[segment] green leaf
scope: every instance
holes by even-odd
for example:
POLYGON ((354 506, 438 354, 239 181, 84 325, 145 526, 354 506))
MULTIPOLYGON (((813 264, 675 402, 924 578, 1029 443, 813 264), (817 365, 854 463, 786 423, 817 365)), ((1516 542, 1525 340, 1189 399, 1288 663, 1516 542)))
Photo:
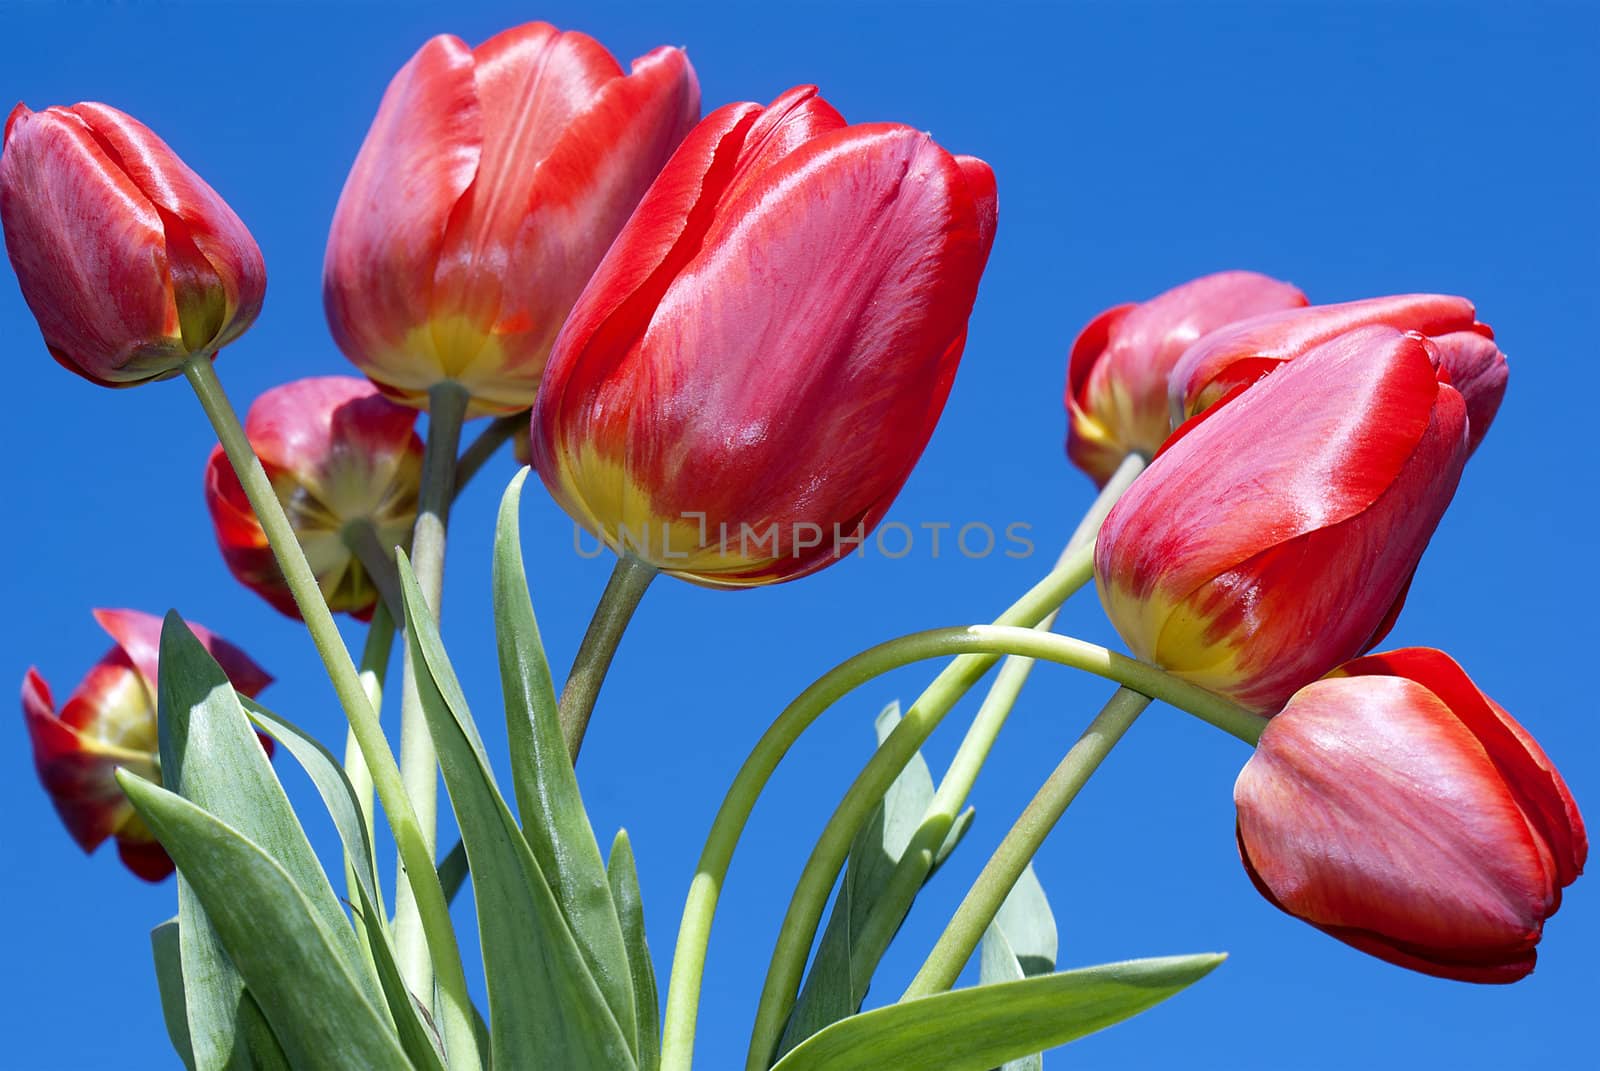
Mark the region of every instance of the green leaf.
POLYGON ((1214 969, 1226 957, 1211 954, 1132 960, 1021 980, 957 990, 877 1009, 834 1023, 802 1043, 776 1064, 773 1071, 978 1071, 1065 1043, 1122 1021, 1172 996, 1214 969))
POLYGON ((437 867, 437 874, 447 903, 452 903, 469 874, 467 859, 463 843, 458 839, 456 843, 446 854, 437 867))
POLYGON ((642 901, 635 862, 626 830, 619 830, 614 840, 607 865, 607 873, 626 945, 636 1004, 635 1017, 638 1027, 637 1046, 639 1068, 643 1071, 656 1071, 660 1061, 660 1009, 655 972, 646 938, 642 901))
POLYGON ((515 818, 495 784, 488 759, 408 561, 401 555, 398 561, 407 615, 406 630, 421 704, 428 721, 472 873, 489 996, 492 1064, 500 1068, 560 1067, 565 1071, 629 1071, 636 1067, 630 1042, 617 1023, 515 818))
POLYGON ((359 903, 355 905, 358 922, 365 930, 372 968, 377 974, 384 1001, 397 1027, 402 1045, 416 1067, 443 1071, 442 1043, 430 1019, 419 1008, 405 984, 395 961, 383 900, 372 861, 372 847, 357 796, 338 760, 318 741, 287 720, 246 697, 240 699, 251 720, 289 752, 310 776, 333 820, 355 878, 359 903))
MULTIPOLYGON (((926 762, 918 751, 904 767, 852 844, 841 885, 810 969, 777 1050, 779 1056, 829 1024, 857 1013, 866 997, 878 958, 858 946, 858 939, 933 800, 936 788, 926 762)), ((893 731, 901 717, 898 703, 891 703, 878 716, 874 725, 879 746, 893 731)), ((971 823, 970 809, 954 825, 941 847, 937 862, 943 860, 971 823)))
POLYGON ((177 918, 173 918, 151 930, 151 942, 164 1020, 172 1044, 188 1071, 195 1071, 196 1065, 188 1024, 179 940, 179 923, 177 918))
POLYGON ((628 953, 604 862, 586 812, 557 714, 557 700, 534 613, 523 564, 519 527, 520 494, 529 470, 525 468, 512 479, 502 499, 496 531, 493 582, 497 640, 515 794, 525 836, 602 993, 625 1036, 636 1039, 634 999, 628 953))
MULTIPOLYGON (((316 859, 226 674, 175 613, 168 613, 161 633, 157 693, 162 782, 168 787, 256 842, 287 870, 332 934, 336 951, 371 997, 377 993, 338 899, 316 859)), ((191 884, 192 874, 179 873, 180 950, 191 1039, 198 1069, 205 1071, 227 1068, 283 1066, 283 1055, 265 1016, 235 968, 233 950, 222 944, 191 884)))
MULTIPOLYGON (((980 954, 980 985, 1013 981, 1048 973, 1054 969, 1058 948, 1057 929, 1049 903, 1030 863, 984 934, 980 954)), ((1042 1071, 1042 1054, 1035 1053, 1006 1063, 999 1071, 1042 1071)))
POLYGON ((132 804, 184 873, 248 989, 273 1026, 289 1066, 300 1068, 405 1068, 411 1066, 384 1014, 367 998, 366 988, 350 969, 320 911, 313 906, 287 869, 241 832, 182 797, 122 770, 117 777, 132 804))

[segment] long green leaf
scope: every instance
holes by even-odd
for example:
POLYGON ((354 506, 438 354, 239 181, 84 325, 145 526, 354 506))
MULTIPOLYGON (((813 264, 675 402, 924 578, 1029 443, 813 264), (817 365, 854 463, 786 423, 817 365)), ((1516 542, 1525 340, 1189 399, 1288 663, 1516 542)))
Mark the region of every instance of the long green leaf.
MULTIPOLYGON (((158 681, 158 721, 163 783, 259 844, 288 871, 334 935, 336 950, 372 996, 376 991, 339 902, 322 871, 224 671, 176 614, 169 613, 162 627, 158 681)), ((219 943, 217 930, 210 924, 186 874, 179 873, 180 955, 185 981, 187 1016, 197 1067, 202 1071, 282 1065, 283 1055, 264 1014, 232 963, 231 951, 219 943)))
POLYGON ((173 1046, 188 1071, 195 1071, 196 1063, 188 1025, 179 940, 179 923, 176 917, 151 929, 151 942, 164 1021, 173 1046))
POLYGON ((660 1013, 656 977, 646 937, 642 900, 635 861, 626 830, 618 830, 607 863, 607 873, 626 945, 636 1005, 635 1018, 638 1028, 637 1052, 640 1071, 656 1071, 660 1061, 660 1013))
POLYGON ((415 1067, 443 1071, 442 1044, 430 1019, 426 1018, 404 983, 395 960, 378 878, 372 866, 372 849, 358 799, 338 760, 317 740, 287 720, 248 698, 240 697, 248 717, 296 759, 312 780, 334 822, 355 877, 360 903, 356 905, 358 923, 363 926, 386 1005, 397 1027, 401 1042, 415 1067))
POLYGON ((1224 956, 1208 954, 1129 961, 944 993, 866 1012, 833 1024, 803 1042, 774 1066, 774 1071, 980 1071, 1015 1058, 1056 1046, 1122 1021, 1170 997, 1216 968, 1224 956))
MULTIPOLYGON (((980 952, 980 985, 1014 981, 1047 973, 1054 969, 1058 948, 1058 937, 1055 921, 1042 887, 1030 863, 984 934, 980 952)), ((1042 1071, 1042 1054, 1034 1053, 1008 1062, 998 1071, 1042 1071)))
POLYGON ((515 818, 495 784, 487 757, 408 560, 398 559, 407 617, 406 635, 416 672, 416 683, 469 860, 489 992, 492 1061, 495 1068, 560 1068, 564 1071, 632 1071, 636 1066, 629 1042, 612 1013, 515 818))
POLYGON ((248 988, 270 1021, 290 1066, 297 1068, 408 1068, 409 1062, 384 1013, 368 999, 365 986, 352 973, 321 913, 311 904, 293 876, 265 850, 236 829, 183 798, 123 770, 117 777, 133 806, 185 874, 248 988))
POLYGON ((557 714, 557 702, 528 587, 521 550, 519 516, 521 490, 529 470, 525 468, 512 479, 502 499, 496 531, 493 582, 497 640, 514 788, 525 837, 619 1026, 630 1039, 636 1038, 634 995, 624 935, 602 857, 585 808, 557 714))
MULTIPOLYGON (((865 1000, 877 961, 857 945, 858 939, 935 795, 935 784, 926 762, 918 751, 898 775, 851 846, 843 879, 811 967, 777 1050, 780 1056, 829 1024, 857 1013, 865 1000)), ((880 746, 900 721, 899 703, 890 703, 875 719, 876 738, 880 746)), ((970 824, 970 811, 952 829, 940 851, 941 862, 970 824)))

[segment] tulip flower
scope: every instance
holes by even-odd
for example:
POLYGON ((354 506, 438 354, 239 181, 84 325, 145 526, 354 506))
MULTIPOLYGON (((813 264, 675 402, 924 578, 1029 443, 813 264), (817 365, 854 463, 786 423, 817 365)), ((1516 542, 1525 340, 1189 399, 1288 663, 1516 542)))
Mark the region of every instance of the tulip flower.
POLYGON ((1586 831, 1570 791, 1536 742, 1449 657, 1432 649, 1408 649, 1362 658, 1299 690, 1266 728, 1235 786, 1240 853, 1251 878, 1271 903, 1364 952, 1426 974, 1472 982, 1501 983, 1519 980, 1533 969, 1544 923, 1560 905, 1561 891, 1581 873, 1587 851, 1586 831))
POLYGON ((1344 334, 1314 349, 1181 431, 1107 516, 1095 551, 1100 595, 1112 623, 1138 656, 1260 713, 1273 713, 1297 689, 1366 650, 1387 631, 1422 552, 1456 488, 1468 452, 1465 403, 1438 367, 1437 349, 1423 338, 1378 325, 1344 334))
POLYGON ((1171 432, 1167 395, 1169 374, 1183 352, 1199 338, 1230 323, 1261 314, 1306 306, 1307 296, 1291 285, 1251 271, 1230 271, 1199 277, 1144 302, 1120 305, 1100 313, 1079 334, 1070 352, 1065 400, 1068 417, 1067 455, 1098 484, 1104 484, 1129 453, 1153 456, 1171 432))
POLYGON ((6 122, 0 165, 0 216, 10 260, 51 355, 66 368, 99 385, 118 387, 174 376, 192 355, 211 355, 248 329, 261 308, 265 287, 265 264, 251 235, 229 206, 149 129, 127 115, 103 104, 83 103, 33 112, 19 103, 6 122))
POLYGON ((552 341, 583 285, 659 169, 699 116, 699 86, 683 51, 661 47, 636 60, 626 75, 602 45, 582 34, 534 22, 501 33, 472 50, 453 35, 430 39, 392 80, 337 204, 323 268, 325 306, 334 337, 345 354, 391 398, 425 408, 430 388, 444 381, 458 382, 471 396, 470 414, 511 413, 531 406, 552 341))
MULTIPOLYGON (((129 610, 96 610, 95 619, 112 637, 116 645, 91 669, 60 711, 56 711, 49 687, 35 668, 28 669, 22 687, 22 706, 38 776, 70 835, 87 854, 107 839, 115 839, 120 858, 133 873, 153 883, 172 873, 173 864, 125 797, 113 774, 119 766, 160 784, 156 689, 161 618, 129 610)), ((237 648, 200 627, 189 626, 241 693, 254 698, 273 679, 237 648)), ((262 737, 264 747, 271 753, 271 741, 262 737)))
POLYGON ((1508 374, 1505 360, 1489 327, 1477 321, 1474 306, 1464 298, 1430 294, 1409 294, 1270 313, 1244 320, 1212 333, 1186 351, 1171 372, 1170 391, 1174 419, 1180 422, 1209 408, 1229 394, 1259 380, 1284 363, 1337 336, 1359 327, 1380 324, 1429 336, 1439 352, 1441 364, 1466 403, 1470 426, 1470 445, 1474 451, 1486 433, 1503 398, 1508 374))
POLYGON ((782 581, 814 571, 852 551, 882 517, 927 443, 950 389, 997 218, 993 173, 978 159, 952 156, 925 134, 898 124, 850 125, 810 87, 798 87, 764 108, 749 103, 724 106, 701 123, 669 162, 597 270, 556 343, 532 417, 533 459, 547 486, 568 512, 609 546, 678 576, 710 586, 745 586, 782 581))
MULTIPOLYGON (((367 380, 338 376, 300 380, 267 391, 250 408, 244 428, 293 527, 329 608, 368 620, 379 596, 377 584, 352 548, 360 538, 383 552, 408 542, 416 513, 424 449, 413 428, 417 411, 387 400, 367 380)), ((206 466, 205 493, 220 549, 230 570, 237 579, 285 614, 298 618, 299 613, 263 531, 224 452, 216 446, 206 466)))

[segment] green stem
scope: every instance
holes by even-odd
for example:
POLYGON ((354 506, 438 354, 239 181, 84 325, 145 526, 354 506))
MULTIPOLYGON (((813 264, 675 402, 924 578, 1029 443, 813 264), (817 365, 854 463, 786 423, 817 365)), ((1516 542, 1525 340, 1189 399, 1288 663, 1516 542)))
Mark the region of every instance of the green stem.
MULTIPOLYGON (((379 600, 370 622, 359 668, 361 682, 373 710, 381 715, 383 690, 396 630, 393 618, 384 601, 379 600)), ((353 730, 347 733, 344 761, 346 775, 359 806, 367 837, 369 866, 376 877, 377 865, 374 852, 374 809, 372 777, 353 730)), ((353 905, 362 903, 355 874, 347 858, 346 875, 349 902, 353 905)), ((356 934, 364 952, 370 957, 371 953, 365 928, 357 925, 356 934)), ((384 911, 380 889, 377 911, 384 911)))
MULTIPOLYGON (((871 977, 928 876, 1035 664, 1034 660, 1015 656, 1006 658, 923 817, 851 947, 852 962, 860 965, 863 977, 871 977)), ((792 1011, 811 941, 783 941, 770 967, 749 1051, 751 1066, 763 1055, 770 1059, 792 1011)), ((1058 569, 1091 546, 1108 512, 1148 464, 1141 454, 1128 454, 1081 519, 1061 556, 1058 569)), ((819 902, 792 906, 782 934, 814 915, 819 921, 827 903, 825 889, 819 902)), ((842 826, 838 835, 856 836, 857 815, 836 815, 842 826)), ((1050 610, 1034 627, 1042 632, 1052 629, 1060 608, 1050 610)), ((809 887, 820 888, 820 880, 809 887)))
POLYGON ((384 607, 391 621, 403 618, 403 604, 392 548, 384 546, 374 522, 367 517, 347 523, 341 533, 342 541, 356 558, 378 592, 380 605, 384 607))
MULTIPOLYGON (((429 391, 429 422, 410 558, 422 593, 436 621, 440 616, 447 531, 462 427, 470 397, 463 386, 448 380, 435 384, 429 391)), ((408 646, 403 663, 400 732, 400 768, 405 789, 412 802, 431 861, 435 857, 439 778, 436 752, 416 684, 415 669, 408 646)), ((396 891, 395 939, 397 965, 409 988, 429 1005, 434 983, 428 945, 415 898, 403 886, 396 891)))
POLYGON ((400 772, 359 675, 281 505, 215 373, 209 357, 197 354, 184 365, 184 372, 221 443, 261 525, 330 678, 367 765, 402 857, 406 878, 419 904, 429 945, 440 970, 441 1033, 453 1063, 466 1067, 480 1065, 471 1003, 448 908, 434 868, 431 853, 405 791, 400 772))
MULTIPOLYGON (((738 773, 711 827, 683 911, 670 978, 662 1040, 662 1071, 686 1071, 691 1063, 696 1013, 712 918, 733 852, 756 801, 780 760, 807 727, 838 699, 872 678, 921 660, 964 655, 968 661, 953 663, 930 688, 936 703, 955 703, 956 666, 991 665, 1003 655, 1020 655, 1086 670, 1170 703, 1249 740, 1265 720, 1194 685, 1101 646, 1024 627, 991 625, 946 628, 912 634, 874 647, 842 663, 803 691, 766 731, 738 773)), ((914 735, 925 728, 912 716, 929 695, 925 692, 867 765, 839 807, 844 810, 875 804, 921 742, 914 735), (907 725, 914 726, 897 746, 896 738, 907 725)), ((1029 601, 1045 584, 1040 585, 1014 609, 1029 627, 1062 600, 1061 596, 1037 606, 1029 601)), ((828 841, 826 834, 812 855, 843 859, 848 850, 848 835, 841 846, 828 841)))
POLYGON ((1147 705, 1151 698, 1122 687, 1096 716, 1037 793, 986 864, 901 1000, 916 999, 951 988, 1027 865, 1085 783, 1147 705))
POLYGON ((572 759, 577 759, 597 697, 623 634, 649 584, 657 574, 655 568, 625 553, 620 556, 583 639, 559 701, 559 715, 565 741, 572 759))
POLYGON ((457 495, 472 480, 503 444, 510 440, 519 428, 526 429, 530 420, 530 412, 524 411, 495 419, 486 426, 461 454, 455 469, 454 483, 457 495))

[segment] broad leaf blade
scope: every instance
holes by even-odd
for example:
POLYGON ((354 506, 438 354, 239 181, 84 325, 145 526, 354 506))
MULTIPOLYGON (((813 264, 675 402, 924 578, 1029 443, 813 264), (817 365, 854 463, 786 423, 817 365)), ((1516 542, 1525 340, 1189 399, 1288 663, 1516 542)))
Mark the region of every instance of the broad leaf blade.
POLYGON ((372 865, 372 849, 359 801, 338 760, 319 742, 292 723, 243 696, 240 700, 252 721, 282 746, 309 774, 335 824, 356 881, 359 903, 355 905, 358 924, 363 926, 385 1003, 397 1027, 402 1045, 416 1067, 442 1071, 442 1044, 431 1022, 424 1018, 404 983, 395 960, 378 879, 372 865))
POLYGON ((1172 996, 1208 973, 1225 957, 1218 955, 1194 955, 1132 961, 953 991, 869 1011, 835 1023, 803 1042, 775 1065, 775 1071, 982 1071, 1010 1060, 1060 1045, 1128 1018, 1172 996))
POLYGON ((172 1044, 188 1071, 195 1071, 196 1065, 188 1024, 182 972, 178 919, 173 918, 151 930, 151 942, 164 1020, 172 1044))
POLYGON ((502 499, 496 532, 493 582, 497 640, 515 793, 525 837, 619 1026, 630 1039, 637 1037, 629 958, 605 866, 585 808, 558 718, 556 697, 531 600, 521 550, 519 526, 520 493, 529 470, 525 468, 513 478, 502 499))
POLYGON ((179 948, 188 1031, 197 1071, 263 1071, 289 1067, 268 1021, 228 956, 194 889, 180 872, 178 876, 179 948))
MULTIPOLYGON (((1048 973, 1054 969, 1058 947, 1057 929, 1048 901, 1031 864, 1028 865, 985 933, 980 950, 980 985, 1013 981, 1048 973)), ((1035 1053, 1008 1062, 998 1071, 1042 1071, 1042 1054, 1035 1053)))
POLYGON ((636 1004, 637 1042, 638 1061, 641 1071, 656 1071, 660 1061, 660 1014, 656 978, 646 937, 642 900, 635 861, 626 831, 618 830, 607 864, 607 873, 626 945, 636 1004))
POLYGON ((185 874, 248 989, 270 1021, 290 1066, 404 1068, 410 1065, 384 1013, 368 999, 365 986, 352 973, 322 917, 284 866, 242 833, 187 800, 122 770, 117 777, 132 804, 185 874))
POLYGON ((495 785, 486 754, 411 568, 402 554, 398 562, 407 614, 406 634, 416 672, 416 682, 472 872, 489 995, 492 1063, 497 1068, 558 1067, 566 1071, 629 1071, 636 1067, 630 1043, 611 1011, 513 814, 495 785))

